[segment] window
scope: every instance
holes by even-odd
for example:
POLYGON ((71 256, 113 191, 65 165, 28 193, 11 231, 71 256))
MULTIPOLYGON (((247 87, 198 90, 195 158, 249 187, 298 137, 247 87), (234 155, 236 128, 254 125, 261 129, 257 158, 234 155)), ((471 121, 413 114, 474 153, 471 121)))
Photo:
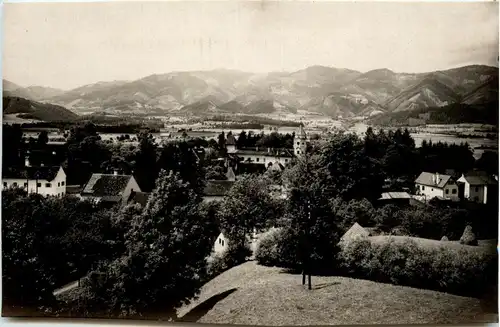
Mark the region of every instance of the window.
POLYGON ((266 158, 263 158, 263 162, 266 162, 266 158))
POLYGON ((422 190, 425 190, 425 186, 421 185, 423 186, 421 186, 422 190))
POLYGON ((475 188, 475 192, 478 192, 479 191, 479 187, 476 186, 475 188))
POLYGON ((37 187, 41 187, 43 185, 41 183, 37 183, 37 187))
POLYGON ((65 184, 65 182, 63 180, 61 183, 61 186, 64 186, 65 184))
POLYGON ((259 162, 259 158, 256 158, 256 162, 259 162))
POLYGON ((219 237, 219 244, 221 244, 221 239, 219 237))
POLYGON ((17 182, 14 182, 13 185, 15 187, 17 187, 18 186, 17 182))
POLYGON ((60 186, 60 182, 59 181, 57 186, 59 187, 60 186))
POLYGON ((222 240, 222 246, 224 246, 224 240, 222 240))
POLYGON ((297 145, 300 145, 300 142, 297 142, 297 145))
POLYGON ((52 186, 51 183, 47 183, 46 182, 45 187, 50 188, 52 186))
POLYGON ((447 194, 449 194, 449 189, 446 189, 445 192, 447 194))
POLYGON ((285 159, 285 162, 288 162, 288 159, 285 159))
POLYGON ((452 189, 452 194, 456 194, 457 193, 457 189, 452 189))
POLYGON ((431 191, 434 191, 433 187, 432 189, 431 187, 431 191))
POLYGON ((7 182, 4 182, 3 185, 5 187, 7 187, 8 186, 7 182))

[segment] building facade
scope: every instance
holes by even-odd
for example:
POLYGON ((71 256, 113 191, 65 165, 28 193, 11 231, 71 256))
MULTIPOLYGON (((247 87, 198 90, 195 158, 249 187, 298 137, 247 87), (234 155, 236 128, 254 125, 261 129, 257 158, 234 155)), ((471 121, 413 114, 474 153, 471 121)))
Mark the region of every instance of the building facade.
POLYGON ((54 196, 61 197, 66 194, 66 175, 63 168, 59 166, 51 167, 42 166, 36 167, 32 166, 28 166, 12 170, 6 170, 3 174, 2 180, 4 189, 11 187, 18 187, 30 193, 35 193, 47 196, 54 196))
POLYGON ((443 175, 436 173, 422 172, 419 176, 415 181, 417 191, 417 195, 421 195, 424 196, 426 201, 436 197, 443 199, 447 199, 457 201, 459 200, 459 189, 457 183, 455 183, 449 175, 443 175))

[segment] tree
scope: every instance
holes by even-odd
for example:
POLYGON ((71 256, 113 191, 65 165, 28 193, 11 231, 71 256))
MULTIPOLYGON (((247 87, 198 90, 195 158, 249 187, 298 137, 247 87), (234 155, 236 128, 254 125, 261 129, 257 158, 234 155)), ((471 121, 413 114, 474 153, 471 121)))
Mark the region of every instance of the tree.
POLYGON ((499 159, 498 153, 496 153, 492 151, 485 151, 481 156, 476 162, 476 166, 477 168, 486 172, 489 174, 494 174, 498 175, 499 159))
POLYGON ((142 132, 137 136, 139 141, 138 151, 136 152, 135 163, 135 169, 134 174, 142 190, 146 192, 149 192, 155 188, 155 180, 158 174, 157 165, 157 148, 152 135, 148 132, 142 132))
POLYGON ((251 175, 244 175, 237 180, 220 205, 220 209, 219 213, 222 228, 229 238, 231 240, 244 244, 249 233, 255 229, 262 230, 273 226, 281 215, 281 206, 279 200, 271 196, 271 180, 265 176, 251 175))
POLYGON ((185 183, 180 178, 180 174, 170 174, 162 170, 157 181, 156 186, 142 214, 132 216, 128 230, 124 236, 126 249, 121 257, 102 267, 103 278, 95 283, 91 290, 98 292, 109 314, 125 316, 153 316, 157 314, 176 318, 175 309, 196 295, 205 280, 206 268, 206 258, 210 253, 213 243, 213 223, 200 214, 201 198, 185 183), (101 289, 107 289, 104 294, 101 289))
POLYGON ((366 155, 365 144, 354 134, 346 134, 339 132, 332 136, 328 142, 321 148, 321 166, 325 167, 329 173, 330 189, 335 191, 334 196, 338 195, 346 200, 367 198, 369 200, 375 200, 379 198, 381 193, 384 177, 381 171, 380 163, 366 155))
POLYGON ((39 147, 45 147, 47 144, 49 140, 48 133, 47 131, 41 131, 39 135, 37 141, 37 143, 39 147))

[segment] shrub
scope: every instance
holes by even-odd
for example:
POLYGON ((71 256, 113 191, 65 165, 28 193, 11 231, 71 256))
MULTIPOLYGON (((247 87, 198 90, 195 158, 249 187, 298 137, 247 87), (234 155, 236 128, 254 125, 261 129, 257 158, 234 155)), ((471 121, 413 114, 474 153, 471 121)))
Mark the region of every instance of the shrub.
POLYGON ((474 233, 473 234, 472 228, 469 224, 465 229, 461 238, 460 239, 460 244, 477 246, 478 244, 477 240, 474 233))
POLYGON ((258 263, 265 266, 274 266, 296 270, 300 264, 297 259, 298 253, 298 236, 292 228, 283 228, 274 230, 265 235, 260 239, 255 253, 255 257, 258 263))
POLYGON ((221 253, 214 253, 208 258, 207 265, 207 274, 208 279, 211 279, 227 270, 244 262, 251 256, 252 252, 250 248, 248 243, 244 243, 244 244, 232 242, 228 242, 228 246, 227 250, 221 253))
POLYGON ((494 253, 486 253, 465 248, 461 249, 445 245, 438 247, 426 247, 419 245, 413 240, 408 240, 404 242, 396 242, 389 238, 387 242, 379 243, 372 242, 368 239, 354 240, 343 244, 339 257, 340 265, 343 274, 347 276, 372 280, 382 282, 447 292, 454 294, 466 296, 482 296, 489 289, 496 284, 496 277, 497 257, 494 253))

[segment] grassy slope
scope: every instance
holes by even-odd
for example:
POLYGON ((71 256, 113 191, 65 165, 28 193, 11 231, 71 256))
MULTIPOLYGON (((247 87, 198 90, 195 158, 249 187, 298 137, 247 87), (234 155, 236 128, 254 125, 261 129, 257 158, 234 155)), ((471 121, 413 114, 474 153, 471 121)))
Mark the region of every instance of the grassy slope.
POLYGON ((301 276, 283 273, 281 269, 259 266, 254 262, 248 262, 231 269, 216 277, 204 286, 198 299, 190 304, 183 307, 178 311, 181 321, 211 323, 258 325, 323 325, 346 324, 398 324, 491 322, 498 320, 497 316, 491 315, 481 301, 477 299, 456 296, 443 293, 340 277, 312 277, 313 290, 309 291, 301 285, 301 276), (214 297, 222 293, 227 293, 214 300, 214 297))

